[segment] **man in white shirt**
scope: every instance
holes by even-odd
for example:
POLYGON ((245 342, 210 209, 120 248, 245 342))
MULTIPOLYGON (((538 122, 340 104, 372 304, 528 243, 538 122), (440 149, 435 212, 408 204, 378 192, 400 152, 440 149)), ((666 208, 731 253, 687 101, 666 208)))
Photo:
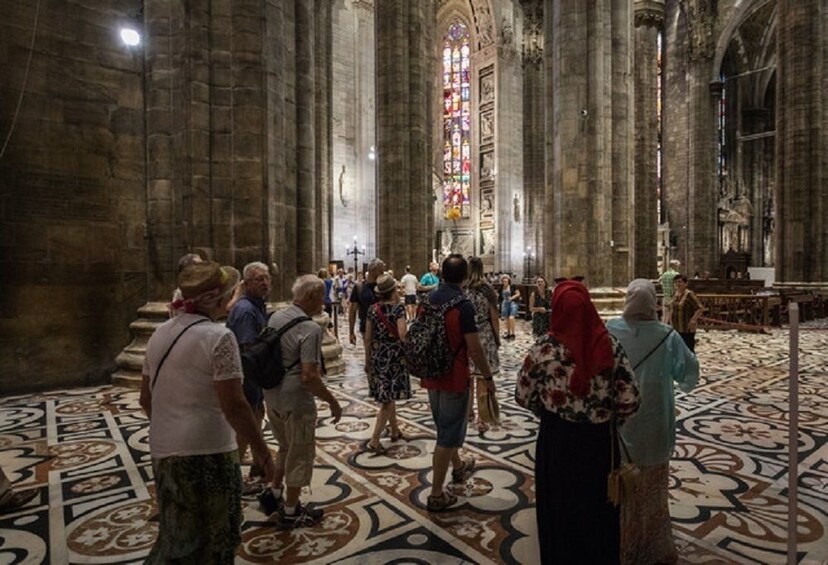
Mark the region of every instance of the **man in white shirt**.
POLYGON ((411 266, 405 266, 405 274, 400 281, 403 287, 404 293, 405 308, 407 314, 408 320, 412 320, 416 316, 417 302, 417 297, 416 297, 418 281, 417 277, 411 273, 411 266))

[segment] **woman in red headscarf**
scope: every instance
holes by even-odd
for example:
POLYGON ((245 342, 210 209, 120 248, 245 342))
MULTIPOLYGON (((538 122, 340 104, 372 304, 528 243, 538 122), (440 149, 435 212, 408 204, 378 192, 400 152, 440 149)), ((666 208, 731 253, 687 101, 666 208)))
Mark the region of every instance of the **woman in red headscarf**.
POLYGON ((618 563, 620 547, 620 511, 607 500, 607 478, 611 468, 611 422, 614 416, 619 423, 637 411, 639 398, 631 366, 621 346, 608 332, 591 301, 588 290, 581 282, 567 281, 556 285, 552 299, 550 332, 539 339, 530 350, 518 375, 516 401, 537 415, 540 421, 535 457, 536 504, 541 563, 618 563))

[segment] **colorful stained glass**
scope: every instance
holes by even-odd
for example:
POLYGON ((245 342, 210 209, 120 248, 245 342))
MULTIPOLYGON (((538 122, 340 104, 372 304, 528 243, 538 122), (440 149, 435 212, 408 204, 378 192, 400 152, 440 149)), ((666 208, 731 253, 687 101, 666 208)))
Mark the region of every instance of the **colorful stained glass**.
POLYGON ((471 114, 470 69, 470 34, 466 25, 456 20, 449 28, 444 39, 443 60, 443 78, 444 100, 443 112, 444 150, 444 186, 444 206, 446 214, 451 208, 460 208, 461 217, 468 218, 470 214, 471 158, 471 143, 470 118, 471 114))

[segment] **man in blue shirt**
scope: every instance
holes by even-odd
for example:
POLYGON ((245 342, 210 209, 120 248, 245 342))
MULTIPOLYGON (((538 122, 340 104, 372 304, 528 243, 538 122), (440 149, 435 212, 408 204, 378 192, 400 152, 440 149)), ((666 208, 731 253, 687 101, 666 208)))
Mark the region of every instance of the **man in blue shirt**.
MULTIPOLYGON (((269 295, 271 288, 271 280, 268 267, 264 263, 254 262, 244 266, 242 283, 243 291, 241 296, 230 311, 226 325, 235 335, 242 352, 255 342, 261 331, 267 323, 267 316, 265 298, 269 295)), ((260 431, 264 415, 264 399, 262 389, 246 378, 243 382, 244 394, 256 417, 260 431)), ((239 446, 239 456, 242 460, 248 446, 241 438, 237 438, 239 446)), ((261 470, 256 465, 252 465, 250 471, 250 478, 262 476, 261 470)))
POLYGON ((440 282, 440 279, 438 275, 439 269, 439 265, 435 262, 431 262, 429 265, 429 271, 422 276, 419 282, 417 289, 419 293, 427 293, 437 288, 440 282))

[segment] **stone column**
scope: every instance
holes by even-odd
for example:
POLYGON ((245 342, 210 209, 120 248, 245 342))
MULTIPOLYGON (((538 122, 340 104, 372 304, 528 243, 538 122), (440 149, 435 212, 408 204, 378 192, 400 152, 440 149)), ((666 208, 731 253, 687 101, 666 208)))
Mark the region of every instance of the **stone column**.
POLYGON ((626 93, 632 90, 630 39, 632 32, 632 2, 602 0, 586 3, 579 0, 547 0, 544 6, 544 68, 546 79, 546 190, 545 207, 546 224, 544 253, 548 271, 555 276, 585 275, 591 287, 613 284, 613 273, 620 279, 629 278, 626 257, 615 259, 615 237, 623 237, 618 246, 622 248, 629 244, 627 214, 633 213, 629 200, 632 167, 630 130, 633 107, 626 93), (613 220, 614 211, 623 216, 618 223, 613 220))
POLYGON ((776 122, 776 211, 776 281, 828 281, 828 137, 828 111, 825 92, 828 85, 828 48, 828 6, 821 0, 780 0, 777 4, 777 48, 778 52, 776 122))
POLYGON ((657 188, 658 177, 657 164, 658 134, 658 74, 657 69, 658 33, 662 30, 664 22, 664 0, 635 0, 635 62, 634 66, 635 80, 635 128, 634 205, 635 210, 633 258, 633 277, 655 278, 657 274, 658 201, 657 188))
POLYGON ((669 3, 666 7, 665 53, 666 75, 664 102, 664 171, 662 193, 665 206, 665 220, 669 225, 675 244, 671 250, 671 256, 681 261, 681 272, 705 271, 718 272, 719 258, 719 244, 717 210, 718 196, 718 182, 716 170, 716 125, 719 85, 710 78, 717 75, 717 70, 713 69, 715 8, 709 0, 699 0, 685 4, 669 3))
POLYGON ((297 268, 299 272, 315 272, 319 267, 316 252, 316 238, 318 234, 315 223, 317 203, 316 178, 316 138, 314 128, 316 108, 315 83, 315 8, 314 3, 303 0, 295 0, 296 26, 296 127, 297 151, 296 155, 297 177, 297 193, 296 210, 297 218, 296 247, 299 261, 297 268))
POLYGON ((612 131, 611 148, 611 196, 612 200, 611 217, 612 230, 610 243, 612 262, 611 285, 624 286, 632 279, 632 262, 635 245, 634 219, 638 217, 634 196, 634 120, 636 83, 632 80, 634 52, 633 0, 611 0, 611 21, 612 31, 610 48, 611 58, 611 95, 612 99, 611 122, 612 131))
POLYGON ((316 139, 316 160, 315 183, 317 203, 315 225, 317 232, 315 253, 318 259, 318 268, 326 267, 331 259, 336 258, 332 248, 331 231, 333 223, 332 206, 333 185, 332 180, 332 146, 331 93, 332 71, 331 51, 332 41, 332 0, 315 0, 315 11, 316 15, 315 30, 316 37, 315 46, 315 119, 314 128, 316 139))
POLYGON ((433 241, 432 195, 431 106, 437 46, 435 42, 436 12, 434 0, 411 2, 400 0, 377 0, 376 5, 377 92, 378 226, 378 253, 396 273, 402 273, 406 265, 425 265, 430 258, 433 241))
POLYGON ((523 180, 525 211, 524 240, 535 248, 535 263, 532 271, 551 277, 553 273, 547 272, 544 262, 544 207, 545 177, 544 173, 545 113, 543 60, 543 5, 541 0, 523 0, 524 14, 522 55, 523 75, 523 180))

